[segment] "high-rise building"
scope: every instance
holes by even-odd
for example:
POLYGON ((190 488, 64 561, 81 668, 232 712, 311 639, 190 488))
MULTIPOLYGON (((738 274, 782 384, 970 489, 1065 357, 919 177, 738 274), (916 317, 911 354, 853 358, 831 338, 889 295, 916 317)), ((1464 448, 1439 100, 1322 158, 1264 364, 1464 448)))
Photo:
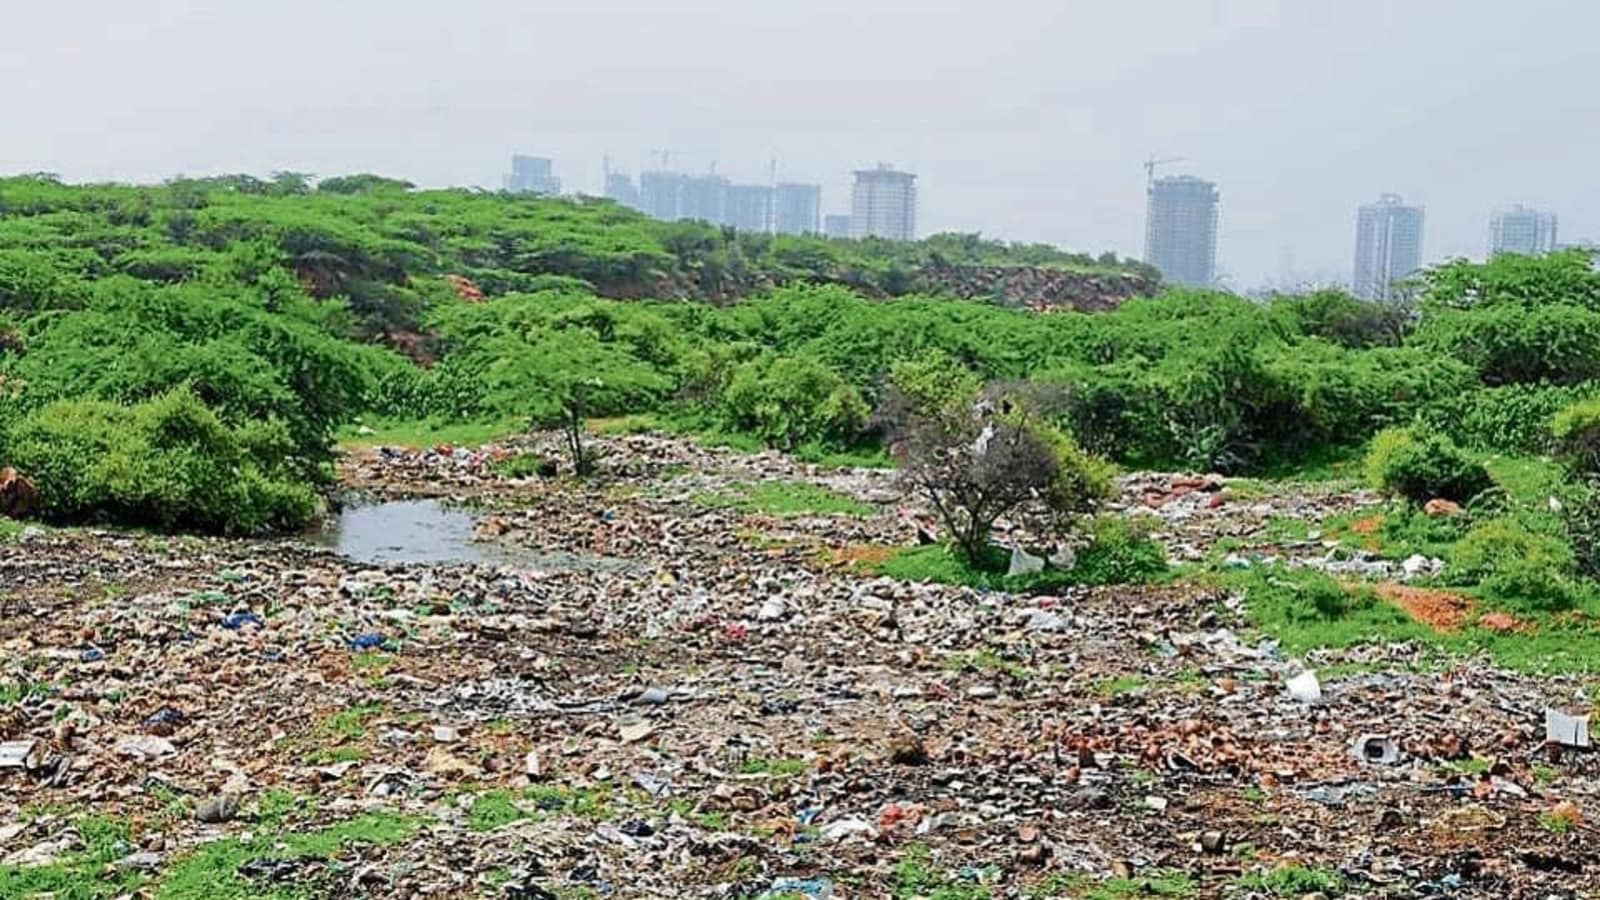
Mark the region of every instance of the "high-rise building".
POLYGON ((1353 289, 1358 297, 1371 300, 1387 300, 1397 296, 1399 282, 1416 272, 1421 266, 1424 211, 1422 207, 1405 205, 1400 195, 1383 194, 1376 203, 1360 206, 1358 217, 1353 289))
POLYGON ((512 155, 512 172, 504 178, 505 190, 515 193, 530 193, 554 196, 560 193, 561 181, 553 175, 553 165, 551 159, 516 155, 512 155))
POLYGON ((853 231, 851 216, 846 214, 831 214, 824 217, 823 233, 826 237, 843 239, 852 237, 853 231))
POLYGON ((894 240, 910 241, 916 238, 916 197, 915 174, 895 170, 888 163, 879 163, 875 168, 855 171, 852 197, 851 232, 854 237, 874 236, 894 240))
POLYGON ((1172 176, 1153 180, 1148 187, 1146 233, 1144 261, 1157 269, 1165 281, 1173 284, 1196 287, 1211 287, 1215 279, 1219 195, 1215 183, 1191 176, 1172 176))
POLYGON ((654 218, 671 221, 681 218, 682 198, 686 176, 677 173, 661 171, 647 171, 641 173, 639 180, 639 210, 654 218))
POLYGON ((1517 253, 1527 255, 1542 255, 1550 252, 1556 245, 1557 219, 1555 215, 1517 205, 1509 208, 1495 211, 1491 219, 1490 238, 1490 255, 1505 253, 1517 253))
POLYGON ((714 175, 682 176, 682 185, 677 218, 699 220, 717 224, 725 224, 727 196, 730 184, 726 178, 714 175))
POLYGON ((814 234, 820 231, 821 205, 821 185, 789 183, 778 183, 775 189, 774 232, 785 234, 814 234))
POLYGON ((727 186, 725 198, 723 223, 740 231, 769 233, 772 229, 774 206, 774 189, 759 185, 734 185, 727 186))
POLYGON ((606 172, 605 196, 624 206, 635 209, 641 209, 639 191, 632 178, 628 174, 617 172, 606 172))

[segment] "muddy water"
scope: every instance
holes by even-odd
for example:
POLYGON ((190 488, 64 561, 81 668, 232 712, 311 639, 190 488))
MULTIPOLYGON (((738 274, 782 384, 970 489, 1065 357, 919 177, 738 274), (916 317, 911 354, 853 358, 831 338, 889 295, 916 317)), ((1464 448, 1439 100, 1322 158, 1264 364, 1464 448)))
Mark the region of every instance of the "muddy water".
POLYGON ((349 504, 311 539, 357 562, 373 564, 446 564, 479 563, 545 571, 593 571, 623 573, 637 568, 630 561, 561 550, 528 547, 502 540, 475 538, 475 520, 470 513, 432 499, 349 504))

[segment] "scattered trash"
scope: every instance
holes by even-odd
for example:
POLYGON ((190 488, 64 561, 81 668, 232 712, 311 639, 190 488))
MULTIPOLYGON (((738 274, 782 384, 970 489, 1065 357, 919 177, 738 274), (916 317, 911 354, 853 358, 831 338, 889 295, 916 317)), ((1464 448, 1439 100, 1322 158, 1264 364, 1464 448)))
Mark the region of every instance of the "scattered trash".
POLYGON ((153 734, 141 737, 124 739, 117 744, 116 749, 118 754, 148 761, 153 761, 177 753, 177 748, 173 743, 165 738, 153 734))
POLYGON ((387 639, 384 635, 376 633, 363 633, 355 636, 350 641, 351 648, 358 651, 364 651, 384 648, 387 643, 387 639))
POLYGON ((1320 683, 1314 670, 1307 670, 1288 680, 1286 684, 1288 691, 1294 699, 1307 704, 1316 704, 1322 702, 1323 696, 1320 683))
POLYGON ((774 880, 768 889, 769 893, 775 895, 797 894, 809 900, 831 900, 834 895, 832 882, 826 879, 782 877, 774 880))
POLYGON ((223 824, 231 821, 237 816, 239 809, 239 798, 229 793, 200 802, 195 809, 195 819, 201 823, 212 824, 223 824))
POLYGON ((0 769, 18 769, 27 768, 27 762, 31 757, 38 742, 31 740, 0 742, 0 769))
POLYGON ((222 620, 223 627, 229 630, 239 630, 247 625, 252 625, 258 628, 265 626, 264 619, 252 612, 245 611, 231 613, 222 620))
MULTIPOLYGON (((646 434, 597 438, 603 481, 508 479, 494 472, 495 454, 556 455, 555 436, 535 435, 481 450, 370 450, 340 460, 340 483, 374 503, 426 499, 469 520, 477 559, 366 561, 303 541, 155 537, 84 528, 44 531, 21 553, 0 553, 0 824, 0 854, 40 862, 82 856, 81 816, 148 815, 177 795, 190 809, 105 855, 160 890, 162 872, 201 843, 227 836, 256 849, 233 860, 233 875, 262 896, 310 886, 348 895, 387 896, 891 896, 910 852, 922 853, 920 895, 955 886, 1019 894, 1058 873, 1122 873, 1135 882, 1154 868, 1186 869, 1208 888, 1258 866, 1244 850, 1373 879, 1374 892, 1402 893, 1424 883, 1503 897, 1560 893, 1587 825, 1535 842, 1557 796, 1587 804, 1597 782, 1585 759, 1538 760, 1537 712, 1572 684, 1475 665, 1440 672, 1420 664, 1416 645, 1370 643, 1290 657, 1251 626, 1241 596, 1200 580, 1026 595, 890 579, 832 559, 881 560, 917 539, 897 513, 892 472, 813 467, 776 453, 738 454, 646 434), (881 504, 881 514, 784 518, 702 505, 694 499, 774 477, 881 504), (366 815, 421 824, 397 842, 341 841, 333 858, 293 857, 273 829, 313 833, 366 815), (1489 883, 1461 857, 1465 843, 1500 867, 1489 883), (102 581, 128 587, 111 603, 82 588, 102 581)), ((1382 498, 1341 484, 1270 496, 1201 475, 1125 475, 1103 514, 1140 517, 1176 560, 1215 566, 1224 540, 1236 566, 1351 566, 1345 577, 1406 578, 1402 561, 1334 552, 1314 531, 1272 524, 1372 517, 1382 498)), ((1000 521, 994 539, 1003 547, 1060 547, 1026 521, 1000 521)), ((1561 746, 1585 746, 1587 720, 1560 728, 1561 746)))
POLYGON ((1037 573, 1043 571, 1046 562, 1044 558, 1030 554, 1019 547, 1012 547, 1007 573, 1008 577, 1037 573))
POLYGON ((1546 708, 1545 715, 1546 741, 1550 743, 1577 748, 1591 748, 1590 715, 1570 715, 1551 708, 1546 708))
POLYGON ((1398 744, 1387 735, 1369 734, 1358 737, 1352 745, 1352 753, 1359 761, 1383 765, 1395 765, 1400 762, 1401 754, 1398 744))

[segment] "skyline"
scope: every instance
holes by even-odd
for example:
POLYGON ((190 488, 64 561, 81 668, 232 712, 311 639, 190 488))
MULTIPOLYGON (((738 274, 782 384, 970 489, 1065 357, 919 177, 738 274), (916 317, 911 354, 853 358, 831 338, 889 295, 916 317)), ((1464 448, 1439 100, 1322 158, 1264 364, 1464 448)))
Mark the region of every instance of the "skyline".
POLYGON ((0 60, 0 74, 12 87, 0 172, 55 171, 70 181, 159 181, 173 176, 292 170, 328 175, 370 170, 427 186, 496 186, 508 149, 551 157, 572 188, 599 195, 603 155, 634 173, 647 167, 651 148, 672 150, 676 165, 697 172, 713 161, 733 181, 763 181, 774 156, 782 179, 822 183, 825 215, 842 212, 854 167, 883 158, 919 175, 922 232, 979 231, 994 237, 1139 257, 1144 237, 1143 161, 1150 155, 1187 157, 1161 174, 1202 176, 1224 192, 1217 267, 1240 290, 1276 278, 1281 270, 1350 273, 1349 245, 1358 206, 1381 193, 1399 193, 1430 211, 1424 261, 1484 255, 1490 211, 1515 203, 1558 213, 1565 240, 1600 240, 1600 182, 1583 177, 1595 138, 1588 39, 1600 26, 1600 8, 1534 0, 1514 8, 1488 0, 1407 3, 1240 0, 1113 4, 1000 0, 979 17, 957 0, 861 3, 821 0, 802 9, 699 0, 664 8, 638 0, 553 1, 534 10, 503 0, 465 0, 446 9, 416 2, 286 0, 270 9, 169 0, 130 4, 81 0, 9 11, 18 34, 73 34, 73 41, 22 41, 0 60), (529 33, 575 38, 539 41, 539 53, 527 53, 529 33))

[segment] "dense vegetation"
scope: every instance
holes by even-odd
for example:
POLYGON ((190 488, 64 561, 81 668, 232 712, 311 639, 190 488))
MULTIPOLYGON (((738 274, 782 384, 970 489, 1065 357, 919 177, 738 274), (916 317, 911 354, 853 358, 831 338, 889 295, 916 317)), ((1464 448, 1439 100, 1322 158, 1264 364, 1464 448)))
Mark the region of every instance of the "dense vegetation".
POLYGON ((0 461, 38 479, 54 519, 103 518, 169 527, 253 530, 301 522, 311 511, 306 486, 326 476, 333 430, 355 418, 463 422, 521 418, 567 428, 580 454, 584 419, 647 413, 658 427, 690 429, 812 454, 879 446, 890 370, 932 352, 982 382, 1022 382, 1055 393, 1051 422, 1086 450, 1127 465, 1181 466, 1241 473, 1287 467, 1332 448, 1358 448, 1383 429, 1419 426, 1401 458, 1410 479, 1466 479, 1415 490, 1462 494, 1483 482, 1460 457, 1570 449, 1576 465, 1595 467, 1591 381, 1600 373, 1600 278, 1581 254, 1449 263, 1424 276, 1416 306, 1371 305, 1334 292, 1256 302, 1224 294, 1174 290, 1101 314, 1035 314, 923 295, 885 300, 908 267, 943 261, 1084 266, 1085 257, 950 235, 911 245, 733 234, 698 223, 657 223, 605 202, 548 200, 460 191, 420 191, 368 175, 310 183, 290 174, 268 182, 239 177, 141 187, 71 187, 40 177, 0 180, 0 461), (722 300, 750 295, 736 304, 678 302, 683 297, 722 300))

